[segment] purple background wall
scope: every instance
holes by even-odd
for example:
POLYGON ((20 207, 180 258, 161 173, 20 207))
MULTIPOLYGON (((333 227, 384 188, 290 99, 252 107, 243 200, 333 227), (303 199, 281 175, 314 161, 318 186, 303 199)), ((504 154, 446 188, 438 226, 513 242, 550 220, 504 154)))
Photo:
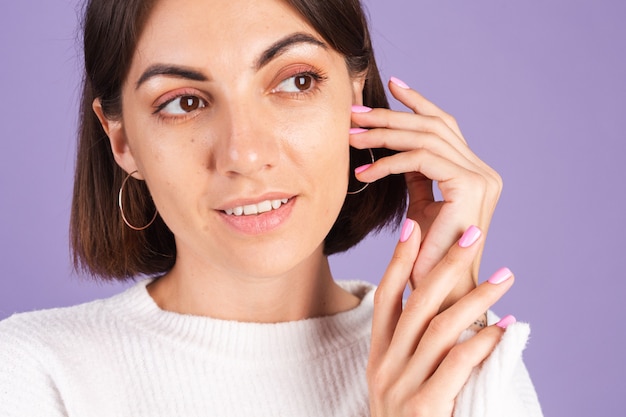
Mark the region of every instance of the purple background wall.
MULTIPOLYGON (((622 380, 626 372, 625 282, 623 278, 626 225, 625 169, 626 71, 626 3, 617 0, 589 2, 576 0, 509 2, 491 0, 478 2, 390 1, 368 0, 377 50, 384 77, 397 75, 457 117, 475 152, 499 171, 505 180, 505 189, 491 229, 482 269, 484 275, 505 264, 516 272, 517 284, 495 308, 501 314, 512 313, 533 324, 533 338, 525 355, 546 415, 590 416, 623 414, 618 404, 624 392, 622 380)), ((99 285, 72 274, 68 256, 67 227, 70 201, 80 60, 76 37, 76 0, 27 0, 2 3, 0 14, 0 237, 1 252, 0 319, 19 311, 74 304, 120 291, 120 286, 99 285)), ((376 283, 387 263, 397 236, 385 234, 365 242, 351 253, 333 258, 336 276, 365 278, 376 283)))

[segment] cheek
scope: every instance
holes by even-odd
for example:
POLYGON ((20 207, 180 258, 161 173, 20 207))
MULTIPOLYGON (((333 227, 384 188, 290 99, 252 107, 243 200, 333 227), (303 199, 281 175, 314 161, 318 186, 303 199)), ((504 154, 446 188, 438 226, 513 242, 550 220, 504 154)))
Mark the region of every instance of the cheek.
POLYGON ((319 151, 320 163, 324 162, 326 173, 320 171, 319 175, 332 176, 331 180, 342 187, 347 179, 347 174, 349 167, 349 142, 350 112, 348 106, 344 107, 335 105, 330 111, 326 112, 326 117, 318 124, 316 133, 319 137, 319 141, 320 147, 319 151))
MULTIPOLYGON (((304 160, 300 161, 304 164, 311 162, 324 165, 332 171, 337 169, 346 171, 349 163, 349 131, 351 123, 350 100, 340 100, 336 97, 324 97, 312 105, 291 109, 287 112, 279 112, 275 125, 280 127, 276 131, 291 148, 295 149, 304 160), (314 155, 315 161, 308 157, 314 155), (333 164, 329 168, 328 164, 333 164)), ((325 172, 319 172, 321 176, 325 172)))
POLYGON ((181 174, 176 171, 183 171, 193 165, 195 159, 200 159, 197 142, 201 139, 200 134, 191 124, 170 124, 157 120, 155 116, 131 102, 124 110, 126 120, 128 120, 126 128, 128 141, 134 157, 140 170, 145 171, 147 176, 167 182, 175 182, 176 177, 181 174))
POLYGON ((198 183, 202 177, 198 175, 202 156, 198 151, 195 143, 198 139, 192 134, 182 134, 174 129, 165 129, 147 121, 142 122, 141 118, 136 118, 134 125, 128 126, 128 133, 129 143, 138 168, 143 175, 150 191, 152 197, 166 223, 170 225, 171 219, 178 217, 172 214, 181 209, 179 205, 189 205, 190 197, 188 187, 181 187, 180 184, 198 183))

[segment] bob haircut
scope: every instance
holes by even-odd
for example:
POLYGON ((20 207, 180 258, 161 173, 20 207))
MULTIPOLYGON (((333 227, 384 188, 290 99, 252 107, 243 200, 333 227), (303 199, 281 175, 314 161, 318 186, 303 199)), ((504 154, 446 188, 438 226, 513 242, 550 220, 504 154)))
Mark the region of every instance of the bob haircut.
MULTIPOLYGON (((93 100, 99 97, 105 116, 113 120, 122 116, 121 90, 129 69, 138 38, 156 0, 88 0, 84 9, 83 32, 85 74, 80 112, 80 122, 70 227, 70 240, 74 264, 77 270, 105 280, 125 280, 140 275, 153 275, 165 273, 173 267, 176 259, 175 237, 159 216, 150 227, 142 231, 131 230, 124 224, 117 206, 117 196, 126 174, 115 162, 108 138, 92 108, 93 100)), ((285 0, 337 51, 344 56, 348 69, 352 75, 366 74, 362 101, 368 106, 390 108, 375 60, 366 19, 360 0, 285 0)), ((386 226, 397 226, 405 211, 407 199, 406 183, 403 175, 392 175, 371 184, 359 194, 347 195, 337 220, 324 240, 324 253, 328 255, 345 251, 357 244, 372 231, 379 231, 386 226)), ((142 225, 149 222, 156 210, 144 181, 129 181, 125 187, 125 212, 131 224, 142 225)), ((351 169, 368 162, 369 152, 350 148, 351 169)), ((373 149, 376 159, 393 154, 388 149, 373 149)), ((357 190, 361 184, 351 176, 349 190, 357 190)))

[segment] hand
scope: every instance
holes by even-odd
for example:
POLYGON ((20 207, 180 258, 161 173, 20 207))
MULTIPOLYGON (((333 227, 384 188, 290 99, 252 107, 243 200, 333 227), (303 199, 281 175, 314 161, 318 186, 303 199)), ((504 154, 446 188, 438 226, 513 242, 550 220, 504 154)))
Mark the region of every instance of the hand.
POLYGON ((370 412, 373 417, 429 416, 434 417, 451 417, 454 407, 455 399, 475 367, 487 357, 500 339, 505 322, 485 328, 467 341, 454 345, 460 335, 480 313, 486 310, 513 285, 513 277, 509 270, 504 269, 460 299, 446 310, 438 313, 440 305, 464 271, 470 268, 473 260, 478 254, 482 236, 471 228, 458 243, 453 244, 444 257, 416 286, 410 295, 403 310, 402 297, 409 277, 415 267, 420 244, 419 226, 413 220, 407 219, 392 260, 375 294, 371 349, 367 370, 368 385, 370 394, 370 412))
MULTIPOLYGON (((417 220, 421 228, 423 241, 421 250, 410 280, 411 287, 415 287, 443 257, 447 250, 469 225, 477 225, 486 234, 502 188, 502 182, 500 176, 476 156, 469 148, 454 118, 443 111, 397 79, 393 78, 388 87, 394 97, 411 109, 413 113, 398 112, 386 109, 369 110, 358 106, 353 111, 352 120, 356 125, 370 129, 351 134, 351 145, 359 149, 374 148, 385 148, 400 151, 394 155, 380 159, 367 169, 356 174, 359 180, 365 182, 373 182, 389 174, 405 174, 409 195, 408 217, 417 220), (437 182, 443 201, 435 201, 433 193, 433 181, 437 182)), ((442 304, 444 310, 476 286, 481 256, 476 256, 472 265, 442 304)), ((479 253, 484 248, 481 242, 479 253)))

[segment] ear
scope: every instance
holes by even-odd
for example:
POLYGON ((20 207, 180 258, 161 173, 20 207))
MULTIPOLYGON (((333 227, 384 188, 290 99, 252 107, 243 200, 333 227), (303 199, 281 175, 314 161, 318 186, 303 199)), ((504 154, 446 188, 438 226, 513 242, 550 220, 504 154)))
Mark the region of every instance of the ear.
MULTIPOLYGON (((117 119, 110 119, 105 115, 99 98, 95 98, 92 104, 92 107, 109 139, 114 158, 118 165, 127 173, 131 173, 137 170, 137 165, 128 143, 121 118, 117 119)), ((139 179, 141 179, 137 172, 134 176, 139 179)))
POLYGON ((363 91, 367 73, 363 73, 352 77, 353 102, 353 104, 358 105, 363 105, 363 91))

